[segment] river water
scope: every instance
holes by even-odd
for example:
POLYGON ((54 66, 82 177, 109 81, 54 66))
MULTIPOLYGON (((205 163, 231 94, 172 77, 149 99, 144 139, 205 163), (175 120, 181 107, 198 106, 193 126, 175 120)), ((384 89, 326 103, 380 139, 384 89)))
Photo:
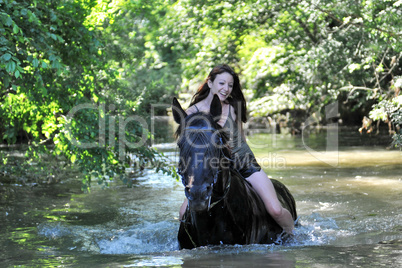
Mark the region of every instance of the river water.
MULTIPOLYGON (((178 228, 178 209, 184 197, 182 184, 169 177, 147 170, 133 180, 133 187, 129 188, 119 182, 112 182, 107 189, 96 185, 92 186, 90 193, 82 193, 80 182, 75 177, 56 184, 21 185, 12 183, 0 185, 0 267, 27 266, 52 267, 287 267, 402 267, 402 156, 401 151, 386 149, 386 144, 375 145, 378 137, 364 137, 351 133, 340 133, 336 148, 328 146, 327 136, 324 132, 303 137, 293 137, 286 135, 258 134, 249 137, 252 147, 267 173, 286 184, 295 197, 301 226, 296 229, 294 238, 285 245, 212 246, 189 250, 179 250, 176 237, 178 228)), ((173 159, 177 156, 175 144, 158 145, 173 159)))

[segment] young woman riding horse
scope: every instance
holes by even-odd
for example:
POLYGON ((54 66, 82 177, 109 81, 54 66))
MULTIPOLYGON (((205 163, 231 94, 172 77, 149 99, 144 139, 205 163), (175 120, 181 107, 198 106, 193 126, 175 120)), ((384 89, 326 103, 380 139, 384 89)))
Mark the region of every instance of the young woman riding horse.
MULTIPOLYGON (((220 114, 217 122, 219 126, 223 126, 223 129, 228 130, 231 145, 232 167, 251 184, 262 200, 267 212, 285 232, 291 233, 294 227, 295 211, 291 211, 293 215, 292 216, 288 209, 283 207, 279 201, 275 188, 272 182, 258 164, 246 141, 242 128, 242 122, 246 122, 246 104, 244 96, 241 90, 239 79, 236 73, 228 65, 221 65, 212 69, 208 77, 195 94, 188 110, 180 115, 176 112, 176 118, 183 124, 183 119, 178 119, 178 116, 187 116, 201 112, 209 113, 213 110, 218 109, 220 114), (213 102, 214 96, 218 99, 218 103, 213 102)), ((181 219, 188 205, 187 198, 180 209, 180 217, 181 219)))

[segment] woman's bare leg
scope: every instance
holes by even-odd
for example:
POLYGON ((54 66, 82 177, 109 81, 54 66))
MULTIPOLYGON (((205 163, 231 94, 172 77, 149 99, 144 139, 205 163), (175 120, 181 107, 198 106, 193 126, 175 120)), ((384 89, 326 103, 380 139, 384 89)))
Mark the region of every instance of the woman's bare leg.
POLYGON ((180 208, 179 213, 179 220, 182 220, 184 214, 186 210, 188 203, 188 199, 186 198, 180 208))
POLYGON ((283 208, 279 201, 275 190, 273 185, 271 181, 262 169, 261 171, 253 173, 250 177, 246 178, 252 185, 263 201, 268 212, 274 219, 283 229, 287 233, 292 234, 294 227, 294 222, 292 217, 290 213, 287 209, 283 208))

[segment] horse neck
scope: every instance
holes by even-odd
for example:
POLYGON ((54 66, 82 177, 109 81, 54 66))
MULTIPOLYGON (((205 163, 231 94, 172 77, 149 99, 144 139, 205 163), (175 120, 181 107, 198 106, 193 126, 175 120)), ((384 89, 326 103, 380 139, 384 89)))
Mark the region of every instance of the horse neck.
POLYGON ((222 197, 228 189, 227 188, 229 183, 230 177, 230 173, 229 164, 226 159, 223 159, 224 163, 221 166, 221 167, 217 181, 214 187, 215 191, 213 192, 216 193, 217 197, 222 197))

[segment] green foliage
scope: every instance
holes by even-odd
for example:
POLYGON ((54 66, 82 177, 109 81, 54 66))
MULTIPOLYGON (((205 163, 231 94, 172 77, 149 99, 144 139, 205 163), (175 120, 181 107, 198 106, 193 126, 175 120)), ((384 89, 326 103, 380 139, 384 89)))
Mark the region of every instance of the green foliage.
POLYGON ((0 138, 8 144, 27 142, 31 145, 28 159, 37 159, 49 154, 64 158, 74 165, 85 175, 84 183, 88 185, 96 177, 102 184, 117 176, 125 179, 126 168, 134 163, 143 168, 145 163, 164 172, 174 173, 161 155, 146 142, 141 142, 144 136, 150 137, 145 128, 148 126, 140 120, 130 120, 134 115, 140 118, 140 103, 133 97, 138 95, 128 91, 123 78, 120 64, 112 53, 114 49, 104 44, 114 41, 102 36, 105 26, 111 26, 118 12, 119 2, 90 0, 86 1, 22 1, 0 0, 0 7, 0 76, 0 138), (105 103, 114 109, 104 109, 105 103))
MULTIPOLYGON (((177 62, 177 56, 168 49, 164 44, 159 42, 161 36, 159 28, 164 24, 163 18, 167 8, 170 4, 166 1, 158 0, 160 1, 122 1, 119 11, 114 17, 113 23, 107 22, 103 23, 100 27, 105 29, 100 32, 102 40, 106 45, 104 49, 108 62, 106 68, 116 70, 119 81, 119 89, 118 93, 122 101, 130 100, 129 107, 134 107, 137 113, 145 113, 150 114, 153 104, 170 104, 173 95, 177 93, 179 88, 181 71, 180 66, 177 62)), ((110 98, 116 99, 115 92, 109 91, 110 98)))
POLYGON ((148 165, 159 168, 174 175, 163 157, 148 145, 150 115, 157 110, 157 115, 166 114, 166 108, 155 109, 155 107, 168 107, 173 95, 191 96, 212 66, 221 63, 227 63, 240 73, 243 87, 250 102, 250 116, 265 116, 286 109, 303 109, 310 113, 323 110, 325 106, 336 101, 342 102, 343 111, 355 111, 361 118, 365 115, 377 120, 389 120, 395 128, 394 142, 396 146, 401 146, 400 90, 402 86, 401 1, 382 0, 356 1, 250 0, 228 0, 224 1, 194 0, 139 0, 135 1, 115 0, 55 1, 0 0, 0 139, 7 144, 30 143, 32 153, 28 157, 33 159, 46 154, 56 155, 77 166, 80 171, 86 174, 86 183, 97 177, 102 183, 113 177, 120 176, 128 166, 136 165, 139 170, 148 165))
POLYGON ((243 85, 251 93, 251 115, 265 115, 287 108, 301 108, 309 112, 322 111, 325 106, 336 101, 341 101, 345 110, 357 112, 362 117, 354 121, 346 117, 342 119, 356 125, 370 111, 373 104, 380 105, 382 100, 391 101, 398 93, 392 85, 396 83, 396 78, 402 74, 401 61, 402 54, 401 27, 400 19, 402 15, 401 2, 376 0, 368 1, 341 1, 327 0, 318 2, 293 0, 267 1, 202 1, 180 0, 170 7, 164 19, 164 26, 159 30, 164 33, 159 38, 173 51, 181 55, 179 59, 183 68, 182 91, 193 91, 211 67, 219 63, 229 63, 241 74, 243 85))

